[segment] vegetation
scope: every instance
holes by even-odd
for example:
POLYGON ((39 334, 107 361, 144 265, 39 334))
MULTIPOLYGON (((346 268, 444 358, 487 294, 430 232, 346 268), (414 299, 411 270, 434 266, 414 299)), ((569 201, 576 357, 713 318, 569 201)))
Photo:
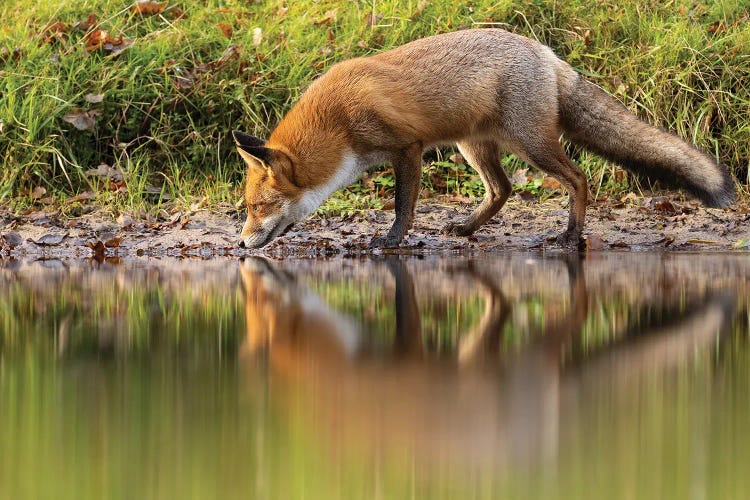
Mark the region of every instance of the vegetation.
MULTIPOLYGON (((231 143, 230 129, 240 128, 264 137, 314 78, 341 59, 371 54, 422 36, 470 27, 501 27, 545 42, 588 77, 652 123, 673 130, 711 152, 729 166, 742 183, 747 183, 750 157, 750 19, 743 2, 623 2, 584 0, 553 2, 533 0, 452 2, 445 0, 314 2, 224 0, 132 3, 128 0, 82 0, 73 2, 5 0, 0 9, 0 203, 17 208, 42 202, 65 205, 83 194, 113 206, 148 206, 170 199, 190 203, 197 199, 236 202, 241 199, 242 165, 231 143)), ((426 167, 425 188, 434 192, 473 197, 481 196, 482 186, 472 170, 440 157, 426 167)), ((336 197, 324 210, 349 210, 380 205, 392 190, 392 175, 384 168, 336 197)), ((584 152, 571 151, 600 191, 630 189, 628 178, 618 168, 584 152)), ((521 164, 511 156, 505 160, 511 171, 521 164)), ((541 188, 532 181, 533 195, 541 188)))

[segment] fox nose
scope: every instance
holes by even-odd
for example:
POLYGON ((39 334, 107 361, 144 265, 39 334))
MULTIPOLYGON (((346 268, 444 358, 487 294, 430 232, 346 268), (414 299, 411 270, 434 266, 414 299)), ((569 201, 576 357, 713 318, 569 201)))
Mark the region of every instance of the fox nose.
POLYGON ((243 239, 241 239, 238 244, 240 248, 245 248, 245 243, 243 239))

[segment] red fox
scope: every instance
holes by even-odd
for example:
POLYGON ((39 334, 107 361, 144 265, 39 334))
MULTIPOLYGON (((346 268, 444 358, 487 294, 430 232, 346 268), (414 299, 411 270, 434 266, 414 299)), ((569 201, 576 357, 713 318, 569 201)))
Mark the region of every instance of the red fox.
POLYGON ((423 38, 377 55, 343 61, 315 80, 265 141, 238 131, 232 132, 238 149, 248 168, 245 193, 248 215, 241 233, 241 247, 263 247, 295 222, 307 217, 333 192, 352 183, 367 168, 376 163, 392 163, 396 178, 395 221, 386 236, 372 239, 371 247, 397 247, 412 225, 414 210, 419 190, 423 149, 436 145, 454 143, 485 184, 485 198, 465 220, 447 224, 445 233, 461 236, 470 235, 503 207, 511 192, 511 184, 501 165, 501 154, 508 151, 559 180, 570 195, 568 228, 557 238, 562 246, 578 245, 584 224, 588 187, 585 175, 566 155, 559 139, 561 135, 635 172, 674 186, 683 186, 709 206, 724 207, 736 201, 735 185, 727 169, 710 157, 674 135, 644 123, 613 98, 583 78, 548 47, 530 39, 498 29, 472 29, 423 38))

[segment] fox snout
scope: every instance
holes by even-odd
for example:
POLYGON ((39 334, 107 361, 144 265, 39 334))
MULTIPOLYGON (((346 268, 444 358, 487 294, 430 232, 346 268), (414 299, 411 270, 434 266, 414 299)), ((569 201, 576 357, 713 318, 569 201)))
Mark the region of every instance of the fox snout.
POLYGON ((254 222, 248 219, 243 226, 238 244, 240 248, 260 248, 266 245, 277 236, 281 236, 287 233, 295 224, 281 217, 276 220, 267 220, 260 224, 254 222))

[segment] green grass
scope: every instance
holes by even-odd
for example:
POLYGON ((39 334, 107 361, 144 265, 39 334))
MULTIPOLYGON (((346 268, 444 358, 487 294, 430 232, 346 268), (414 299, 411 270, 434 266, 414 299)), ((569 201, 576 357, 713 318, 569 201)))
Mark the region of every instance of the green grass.
MULTIPOLYGON (((167 199, 188 202, 202 198, 235 203, 241 198, 242 164, 231 143, 230 130, 236 127, 265 137, 313 79, 339 60, 371 54, 422 36, 474 26, 499 26, 547 43, 584 75, 621 99, 630 109, 657 125, 673 130, 719 157, 744 185, 750 178, 750 19, 742 2, 624 2, 584 0, 567 2, 527 1, 351 1, 250 2, 237 0, 169 2, 163 14, 145 17, 129 13, 132 3, 123 0, 37 1, 5 0, 0 9, 0 203, 17 208, 35 203, 30 193, 41 185, 55 203, 64 205, 72 195, 93 190, 102 203, 115 207, 149 206, 167 199), (133 41, 132 45, 115 56, 101 50, 86 51, 87 32, 71 28, 92 13, 98 17, 97 28, 133 41), (85 172, 104 162, 123 171, 124 188, 86 176, 85 172), (93 129, 78 130, 62 118, 78 109, 98 111, 93 129), (42 28, 56 21, 66 23, 65 33, 46 43, 42 28), (102 103, 88 103, 86 94, 104 94, 102 103)), ((321 213, 378 206, 392 190, 380 189, 375 195, 363 183, 337 195, 321 213)), ((572 152, 598 191, 623 189, 615 167, 586 152, 572 152)), ((449 185, 435 189, 474 197, 481 196, 481 185, 469 170, 449 185)), ((433 165, 431 178, 454 175, 455 164, 433 165)), ((511 171, 522 163, 511 157, 505 161, 511 171)), ((424 188, 434 189, 428 178, 424 188)))

